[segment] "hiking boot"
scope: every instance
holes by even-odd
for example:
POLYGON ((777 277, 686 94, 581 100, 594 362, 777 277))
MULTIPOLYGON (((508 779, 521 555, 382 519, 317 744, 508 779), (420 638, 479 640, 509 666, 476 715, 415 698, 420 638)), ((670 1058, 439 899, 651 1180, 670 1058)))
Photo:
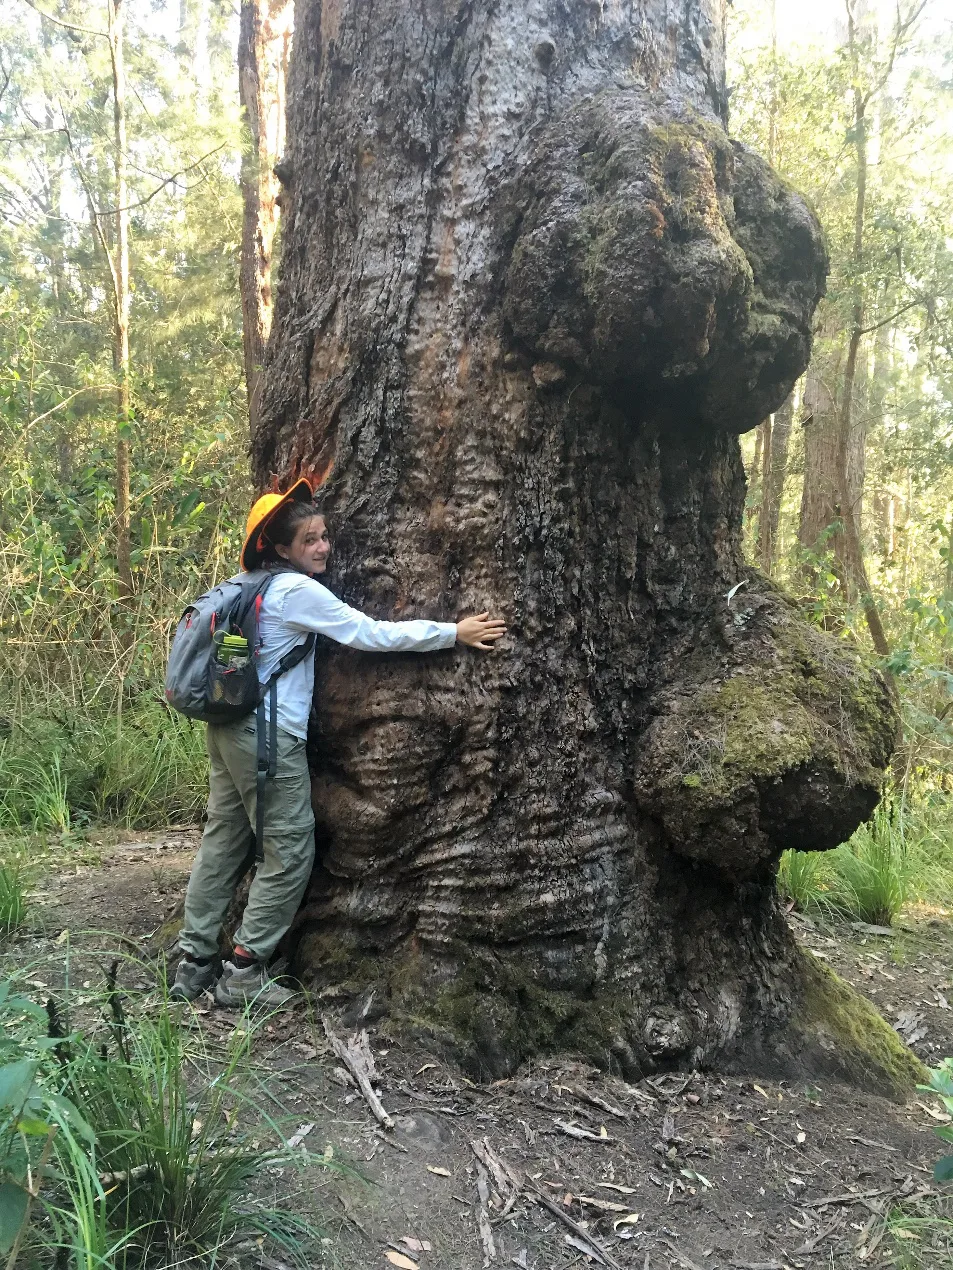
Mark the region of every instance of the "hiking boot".
POLYGON ((203 964, 183 956, 178 963, 174 980, 169 990, 169 998, 176 1001, 194 1001, 206 990, 211 989, 216 979, 216 960, 212 959, 203 964))
POLYGON ((239 967, 227 960, 215 989, 215 999, 219 1005, 230 1008, 242 1008, 251 1003, 263 1007, 273 1009, 283 1007, 296 997, 296 993, 277 984, 270 978, 264 965, 257 962, 247 967, 239 967))

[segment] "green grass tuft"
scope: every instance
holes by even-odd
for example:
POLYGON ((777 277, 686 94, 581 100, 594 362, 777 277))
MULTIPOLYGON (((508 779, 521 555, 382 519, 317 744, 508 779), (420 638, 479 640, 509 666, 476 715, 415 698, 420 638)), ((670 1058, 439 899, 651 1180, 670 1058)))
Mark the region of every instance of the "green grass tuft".
POLYGON ((65 836, 88 823, 116 823, 129 828, 145 828, 196 819, 207 796, 207 761, 204 742, 204 730, 172 712, 151 694, 126 711, 121 718, 114 714, 79 716, 65 721, 38 714, 19 721, 0 743, 0 831, 33 832, 65 836))
MULTIPOLYGON (((116 982, 118 960, 112 964, 97 1012, 104 1022, 68 1034, 69 1000, 44 1010, 21 998, 5 998, 7 1054, 0 1057, 17 1060, 12 1073, 23 1069, 34 1138, 13 1132, 26 1113, 14 1109, 7 1128, 11 1143, 22 1139, 28 1151, 14 1173, 0 1162, 0 1177, 22 1193, 26 1178, 48 1159, 47 1180, 33 1205, 24 1206, 18 1235, 24 1263, 74 1267, 78 1270, 153 1270, 158 1267, 234 1264, 234 1244, 244 1239, 271 1240, 286 1262, 305 1268, 316 1265, 321 1231, 305 1218, 262 1197, 265 1170, 340 1167, 329 1151, 319 1157, 289 1143, 284 1110, 261 1086, 250 1052, 262 1020, 246 1018, 225 1043, 207 1042, 187 1007, 176 1006, 163 996, 135 1017, 127 1016, 116 982), (49 1023, 48 1036, 37 1035, 37 1017, 49 1023)), ((5 1233, 0 1203, 0 1243, 5 1233)), ((18 1230, 11 1225, 6 1250, 18 1230)))
POLYGON ((22 866, 17 863, 0 863, 0 937, 8 935, 21 926, 25 919, 28 906, 26 896, 26 883, 22 866))
POLYGON ((785 851, 779 866, 778 885, 783 898, 802 911, 827 916, 838 915, 879 925, 891 926, 905 904, 915 901, 945 905, 953 901, 953 837, 950 830, 953 807, 947 802, 928 804, 913 814, 886 799, 876 810, 871 820, 857 830, 850 841, 827 853, 785 851))

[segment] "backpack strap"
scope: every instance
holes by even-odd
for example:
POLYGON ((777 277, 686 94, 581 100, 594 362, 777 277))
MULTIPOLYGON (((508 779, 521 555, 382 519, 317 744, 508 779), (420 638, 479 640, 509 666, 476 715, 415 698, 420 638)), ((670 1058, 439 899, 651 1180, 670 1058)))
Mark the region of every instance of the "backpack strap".
POLYGON ((284 655, 262 691, 257 709, 257 757, 256 790, 255 859, 256 866, 264 860, 264 799, 266 782, 275 778, 277 767, 277 682, 280 676, 304 660, 312 652, 317 638, 312 631, 301 645, 297 645, 284 655), (266 725, 264 701, 267 694, 269 702, 269 718, 266 725))

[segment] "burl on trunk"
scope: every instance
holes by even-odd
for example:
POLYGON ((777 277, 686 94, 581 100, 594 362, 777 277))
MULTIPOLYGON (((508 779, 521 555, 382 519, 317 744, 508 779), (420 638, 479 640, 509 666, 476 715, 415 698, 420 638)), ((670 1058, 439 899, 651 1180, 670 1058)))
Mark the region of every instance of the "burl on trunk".
POLYGON ((387 657, 321 649, 313 747, 320 858, 296 931, 296 964, 314 984, 375 985, 396 1019, 423 1028, 479 1071, 500 1074, 540 1048, 573 1048, 631 1074, 682 1063, 810 1064, 883 1078, 898 1089, 917 1067, 876 1014, 796 950, 774 895, 774 870, 784 847, 830 848, 872 811, 896 726, 886 685, 849 647, 802 623, 786 597, 743 565, 739 541, 745 481, 737 438, 782 403, 809 359, 812 314, 825 284, 826 254, 816 217, 761 159, 726 137, 722 2, 586 0, 302 0, 291 63, 281 276, 254 456, 259 481, 313 466, 321 474, 337 551, 330 580, 341 596, 378 615, 446 617, 486 609, 505 615, 512 632, 504 651, 387 657))

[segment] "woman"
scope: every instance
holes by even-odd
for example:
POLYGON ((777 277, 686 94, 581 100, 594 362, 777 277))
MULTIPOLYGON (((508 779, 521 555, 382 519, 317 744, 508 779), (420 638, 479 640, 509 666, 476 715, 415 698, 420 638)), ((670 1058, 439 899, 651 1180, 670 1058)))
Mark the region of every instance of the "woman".
MULTIPOLYGON (((415 620, 400 622, 377 621, 341 602, 316 579, 326 570, 330 547, 327 529, 308 482, 301 480, 283 496, 265 495, 251 508, 241 560, 243 571, 274 566, 277 571, 264 596, 259 617, 259 681, 266 684, 283 656, 316 632, 353 648, 376 652, 422 652, 452 647, 457 642, 488 651, 505 632, 504 624, 486 613, 454 623, 415 620)), ((310 877, 315 849, 306 740, 314 683, 314 658, 307 656, 277 680, 277 774, 266 786, 264 859, 255 872, 231 958, 225 961, 214 995, 221 1006, 240 1007, 252 1000, 269 1007, 281 1006, 294 995, 268 978, 266 963, 294 917, 310 877)), ((245 869, 256 812, 257 733, 253 715, 229 724, 209 726, 210 788, 207 825, 188 885, 183 928, 179 940, 182 955, 171 991, 173 999, 192 1000, 215 983, 220 926, 245 869)))

